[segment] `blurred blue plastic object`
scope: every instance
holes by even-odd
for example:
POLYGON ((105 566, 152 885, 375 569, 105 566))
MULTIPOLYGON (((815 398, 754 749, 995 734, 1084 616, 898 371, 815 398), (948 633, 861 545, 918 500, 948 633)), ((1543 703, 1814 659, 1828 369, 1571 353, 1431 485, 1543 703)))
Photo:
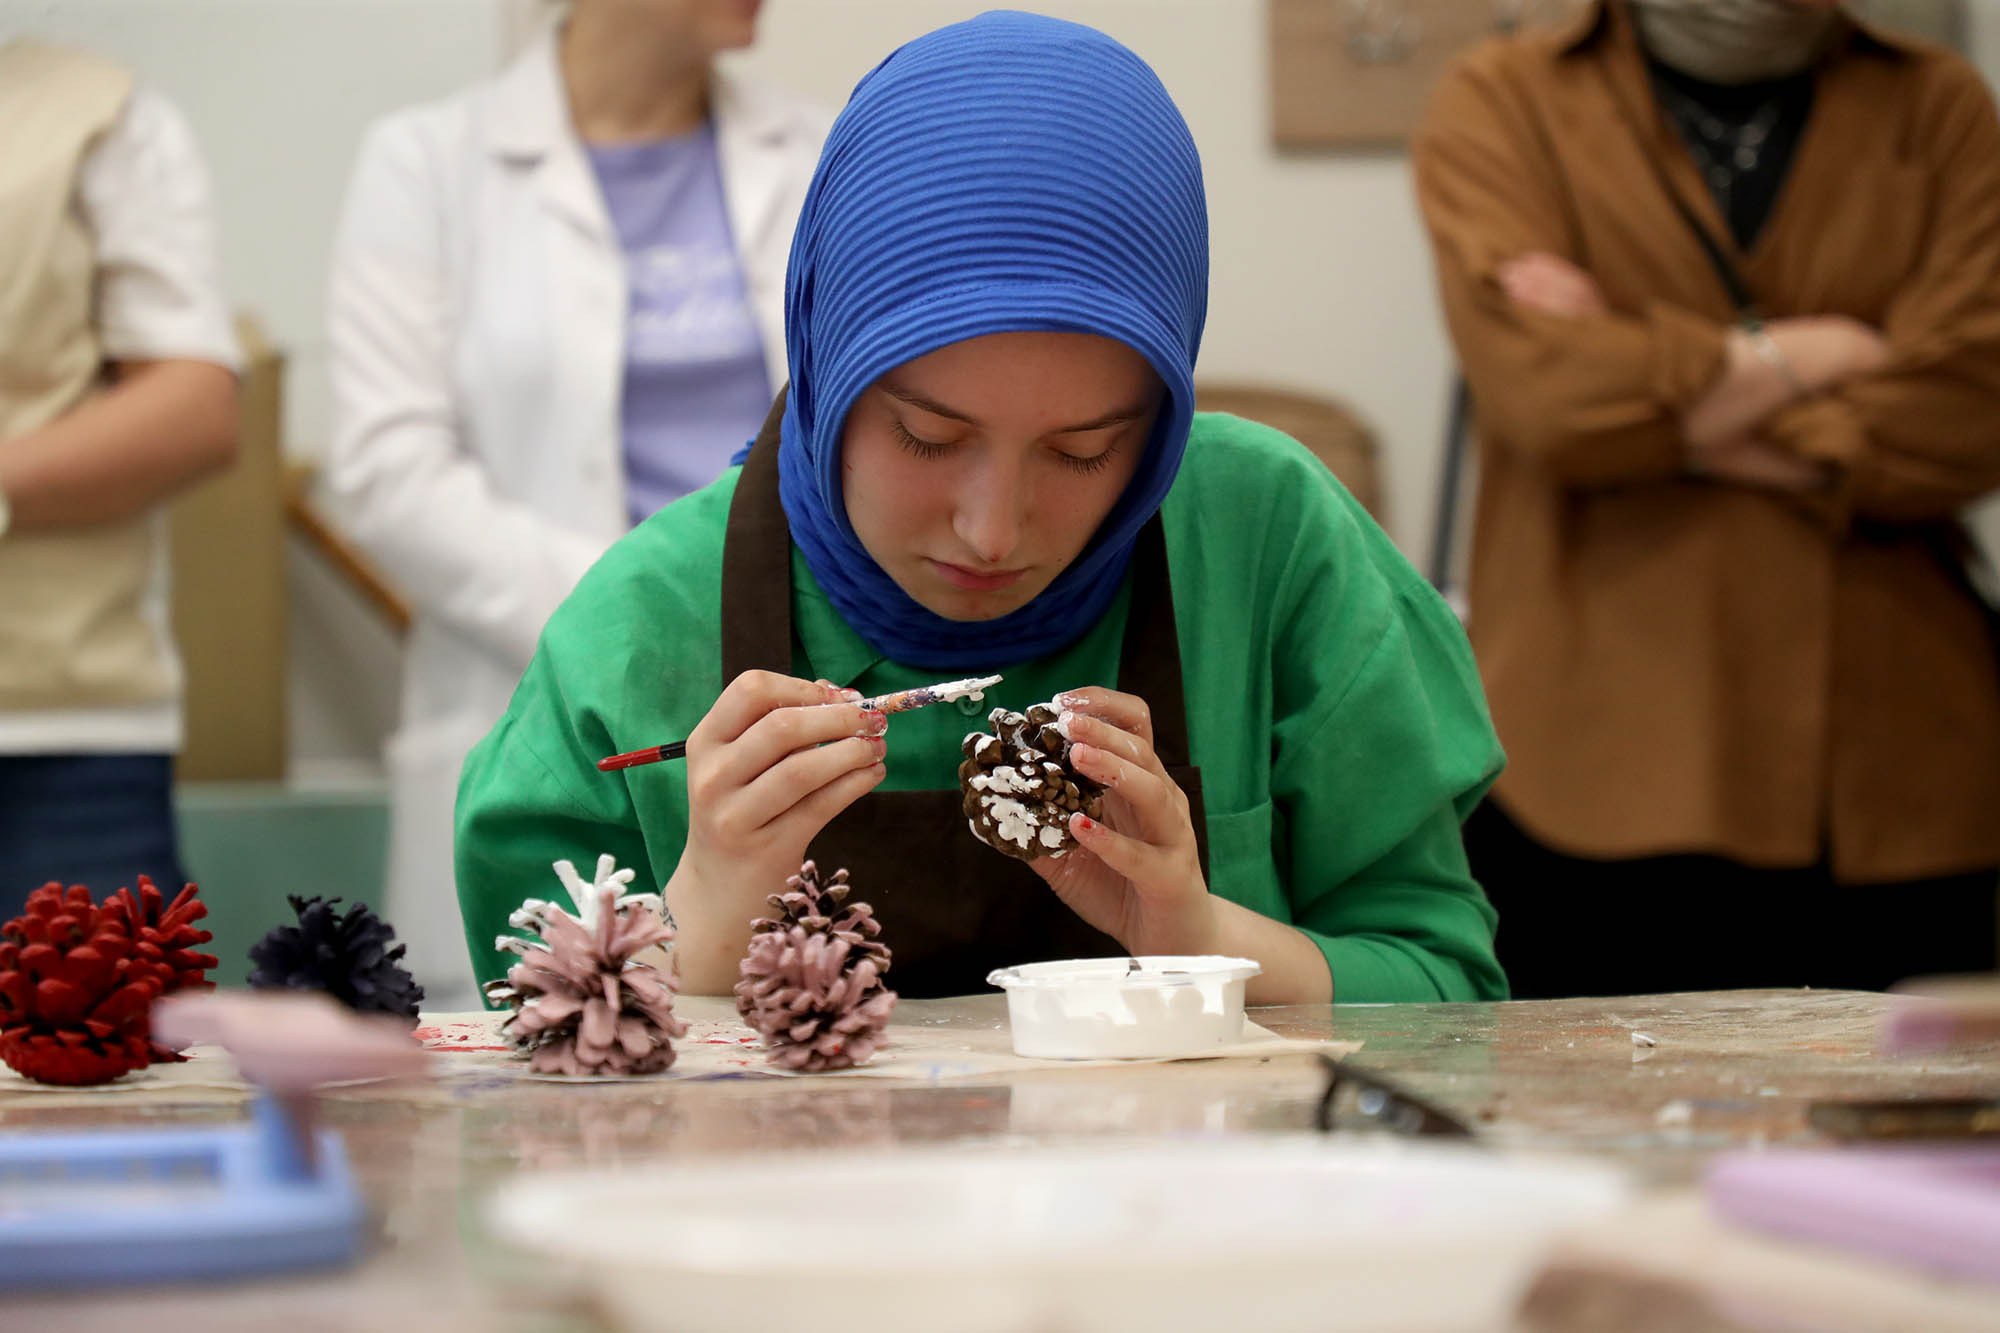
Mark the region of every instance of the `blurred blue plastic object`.
POLYGON ((14 1135, 0 1139, 0 1291, 231 1277, 346 1264, 360 1253, 364 1210, 339 1137, 330 1131, 318 1132, 313 1159, 306 1161, 295 1124, 273 1097, 260 1093, 247 1123, 209 1128, 14 1135))

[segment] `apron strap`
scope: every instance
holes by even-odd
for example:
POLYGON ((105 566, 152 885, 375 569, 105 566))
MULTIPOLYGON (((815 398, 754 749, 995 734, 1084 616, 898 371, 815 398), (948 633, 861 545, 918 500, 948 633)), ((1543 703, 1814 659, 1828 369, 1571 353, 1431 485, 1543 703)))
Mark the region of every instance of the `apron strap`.
POLYGON ((722 682, 725 686, 745 671, 758 668, 788 675, 792 669, 791 582, 791 542, 788 524, 779 497, 779 441, 789 387, 780 390, 744 464, 732 499, 724 545, 722 577, 721 652, 722 682))
POLYGON ((1198 864, 1204 881, 1212 884, 1209 836, 1200 772, 1191 763, 1185 687, 1162 519, 1156 514, 1142 529, 1135 546, 1131 572, 1132 591, 1119 671, 1119 689, 1147 701, 1153 726, 1155 755, 1189 799, 1191 821, 1197 844, 1198 864))
POLYGON ((1119 670, 1118 689, 1146 700, 1151 713, 1155 752, 1167 768, 1188 767, 1190 751, 1183 673, 1163 527, 1157 514, 1142 529, 1135 544, 1131 573, 1132 590, 1119 670))

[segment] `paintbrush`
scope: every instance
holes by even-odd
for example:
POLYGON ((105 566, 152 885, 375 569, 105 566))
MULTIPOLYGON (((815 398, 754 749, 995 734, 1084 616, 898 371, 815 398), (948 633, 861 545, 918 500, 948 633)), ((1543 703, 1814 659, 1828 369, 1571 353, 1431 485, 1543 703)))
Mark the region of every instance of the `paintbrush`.
MULTIPOLYGON (((1000 682, 1003 677, 995 676, 968 678, 918 687, 863 699, 859 704, 861 708, 886 714, 908 711, 935 703, 963 698, 980 699, 986 689, 1000 682)), ((685 757, 687 742, 678 741, 609 756, 596 761, 599 771, 610 772, 685 757)))

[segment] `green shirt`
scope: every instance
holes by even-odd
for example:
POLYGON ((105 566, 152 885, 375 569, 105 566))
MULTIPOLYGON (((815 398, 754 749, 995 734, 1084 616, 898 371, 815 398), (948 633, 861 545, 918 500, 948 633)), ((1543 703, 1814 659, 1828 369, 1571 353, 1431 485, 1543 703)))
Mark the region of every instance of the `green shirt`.
MULTIPOLYGON (((1340 1002, 1501 999, 1507 987, 1492 950, 1494 913, 1468 872, 1458 827, 1503 764, 1466 639, 1454 616, 1329 472, 1287 435, 1227 415, 1196 415, 1183 467, 1162 511, 1186 687, 1191 760, 1203 771, 1213 892, 1304 931, 1324 951, 1340 1002)), ((505 715, 465 762, 457 804, 457 884, 475 971, 485 981, 506 970, 493 942, 524 898, 550 896, 555 859, 590 865, 601 851, 638 870, 634 891, 658 891, 677 866, 689 823, 685 765, 673 761, 601 775, 596 758, 688 736, 720 692, 721 550, 737 469, 710 486, 665 508, 611 548, 553 617, 505 715)), ((947 703, 898 716, 889 729, 884 790, 953 788, 963 739, 995 704, 1019 710, 1071 688, 1116 682, 1129 588, 1091 631, 1062 651, 1025 663, 992 665, 1004 677, 973 720, 947 703)), ((928 683, 938 675, 884 659, 840 619, 793 548, 794 673, 877 694, 928 683)))

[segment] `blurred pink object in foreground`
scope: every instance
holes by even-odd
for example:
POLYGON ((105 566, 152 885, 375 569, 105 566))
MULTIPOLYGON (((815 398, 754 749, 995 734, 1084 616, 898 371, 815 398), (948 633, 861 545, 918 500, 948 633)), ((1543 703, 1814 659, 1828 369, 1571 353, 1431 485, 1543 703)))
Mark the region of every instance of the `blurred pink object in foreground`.
POLYGON ((1710 1165, 1704 1186, 1711 1206, 1720 1217, 1759 1231, 1911 1265, 1930 1272, 1989 1283, 2000 1282, 2000 1153, 1991 1149, 1898 1147, 1887 1149, 1778 1149, 1724 1153, 1710 1165))
POLYGON ((152 1023, 156 1039, 178 1045, 204 1043, 225 1046, 245 1077, 280 1096, 302 1093, 320 1085, 353 1079, 424 1076, 429 1058, 404 1022, 392 1017, 358 1015, 320 993, 232 991, 168 995, 154 1004, 152 1023))
POLYGON ((1924 1053, 2000 1040, 2000 977, 1967 977, 1908 982, 1884 1017, 1878 1044, 1885 1053, 1924 1053))

